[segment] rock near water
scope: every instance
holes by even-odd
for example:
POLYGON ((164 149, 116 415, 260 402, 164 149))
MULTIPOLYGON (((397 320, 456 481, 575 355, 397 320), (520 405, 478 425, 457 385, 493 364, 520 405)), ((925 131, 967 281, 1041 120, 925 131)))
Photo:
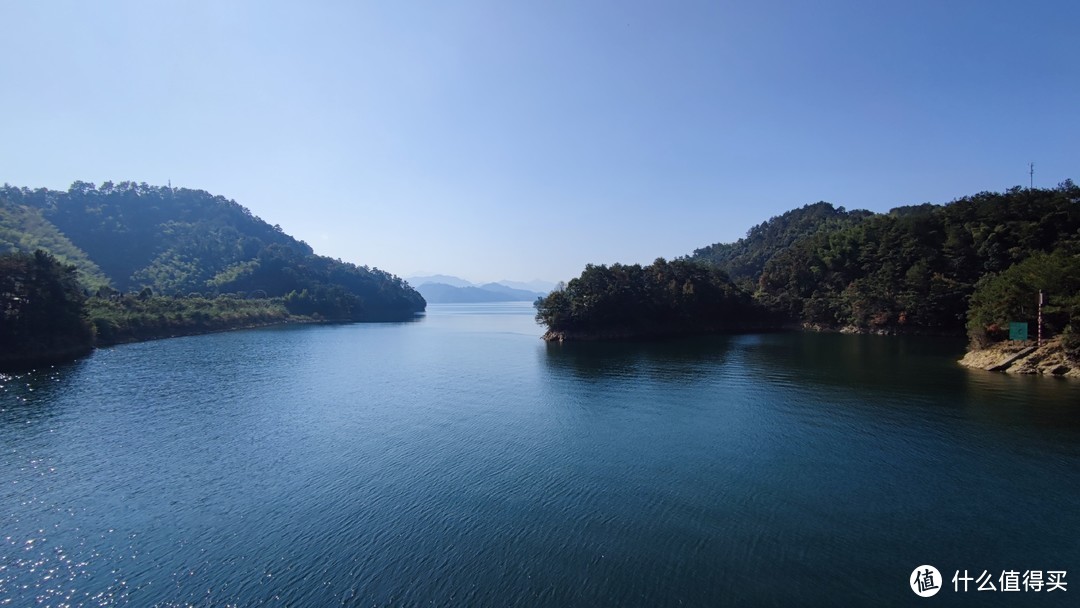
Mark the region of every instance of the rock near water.
POLYGON ((988 348, 970 351, 959 361, 961 365, 972 368, 1021 374, 1080 378, 1080 362, 1069 357, 1059 337, 1045 341, 1040 347, 1032 341, 1009 341, 996 344, 988 348))

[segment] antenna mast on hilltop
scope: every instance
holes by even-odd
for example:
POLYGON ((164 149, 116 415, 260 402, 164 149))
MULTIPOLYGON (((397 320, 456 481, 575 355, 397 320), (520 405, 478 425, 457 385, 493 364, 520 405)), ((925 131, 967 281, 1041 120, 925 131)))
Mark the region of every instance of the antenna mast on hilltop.
POLYGON ((1029 165, 1029 189, 1033 189, 1034 162, 1030 162, 1029 165))

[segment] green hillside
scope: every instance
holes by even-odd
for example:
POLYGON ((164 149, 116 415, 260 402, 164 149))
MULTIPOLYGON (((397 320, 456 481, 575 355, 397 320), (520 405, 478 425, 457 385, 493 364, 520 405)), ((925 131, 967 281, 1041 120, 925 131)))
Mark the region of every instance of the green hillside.
POLYGON ((648 265, 588 265, 581 275, 536 302, 537 321, 548 326, 547 340, 648 337, 717 331, 736 331, 767 328, 776 322, 766 310, 755 305, 750 295, 733 284, 725 272, 714 266, 685 260, 667 261, 661 258, 648 265))
POLYGON ((92 289, 106 281, 123 293, 150 288, 152 294, 175 296, 208 296, 239 292, 284 298, 292 313, 344 320, 374 320, 407 318, 426 307, 423 298, 398 277, 377 269, 347 263, 314 254, 312 248, 259 218, 237 202, 199 190, 152 186, 130 182, 95 184, 76 181, 67 192, 6 186, 0 188, 0 200, 10 219, 2 225, 10 228, 4 239, 24 244, 14 248, 21 250, 40 248, 81 269, 86 286, 92 289))
MULTIPOLYGON (((982 193, 941 205, 922 205, 897 208, 886 214, 876 214, 854 225, 823 230, 799 240, 776 254, 765 266, 757 280, 759 301, 805 323, 826 326, 847 326, 871 330, 905 329, 959 332, 965 328, 970 298, 979 286, 1038 253, 1060 252, 1064 256, 1080 254, 1080 190, 1069 181, 1056 189, 1013 189, 1004 193, 982 193)), ((1052 298, 1070 296, 1054 292, 1052 298)))
MULTIPOLYGON (((731 276, 763 315, 806 326, 880 332, 962 333, 966 329, 975 346, 1002 339, 1009 321, 1035 322, 1038 292, 1045 293, 1044 320, 1048 334, 1062 334, 1067 347, 1080 350, 1080 188, 1068 180, 1053 189, 1012 189, 1002 193, 983 192, 942 205, 926 204, 896 208, 887 213, 850 212, 823 202, 805 206, 755 226, 737 243, 712 245, 695 251, 686 261, 711 266, 731 276)), ((613 288, 612 282, 596 280, 598 269, 591 266, 561 294, 553 294, 538 303, 539 320, 555 330, 571 328, 576 317, 558 311, 592 310, 597 302, 604 302, 603 318, 620 318, 623 326, 663 325, 651 311, 675 310, 685 295, 672 283, 643 300, 634 289, 613 288)), ((698 310, 720 309, 733 300, 730 290, 720 289, 705 297, 717 300, 695 304, 698 310)), ((680 332, 691 326, 706 332, 715 322, 706 316, 680 324, 680 332)))
POLYGON ((151 186, 131 182, 105 183, 99 188, 87 182, 75 182, 67 192, 42 189, 0 188, 0 198, 37 210, 95 262, 119 290, 127 291, 149 286, 157 291, 186 293, 205 290, 210 279, 232 264, 253 258, 264 248, 273 244, 284 245, 306 255, 312 255, 311 248, 258 218, 234 201, 199 190, 151 186))
POLYGON ((818 202, 785 213, 753 227, 747 232, 747 236, 733 243, 718 243, 695 250, 689 259, 708 262, 724 269, 735 282, 752 283, 757 280, 767 263, 779 252, 789 247, 797 241, 820 232, 838 229, 857 224, 874 213, 863 210, 848 211, 843 207, 836 207, 826 202, 818 202))
POLYGON ((80 282, 93 289, 109 283, 101 269, 80 249, 76 246, 50 222, 43 217, 39 209, 18 205, 0 195, 0 254, 17 252, 32 253, 39 249, 49 252, 62 264, 76 266, 80 282))

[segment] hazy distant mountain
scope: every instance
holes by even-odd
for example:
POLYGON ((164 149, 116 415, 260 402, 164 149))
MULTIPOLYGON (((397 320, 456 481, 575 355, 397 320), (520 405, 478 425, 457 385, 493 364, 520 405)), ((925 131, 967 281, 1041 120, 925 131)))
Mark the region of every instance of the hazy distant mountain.
POLYGON ((500 283, 488 283, 479 286, 479 288, 485 290, 501 294, 513 298, 513 301, 533 301, 539 297, 542 297, 547 294, 534 291, 522 289, 516 289, 500 283))
POLYGON ((415 287, 428 303, 469 303, 492 302, 533 301, 542 295, 536 292, 514 289, 495 283, 491 283, 480 286, 474 286, 458 287, 441 283, 425 283, 415 287))
POLYGON ((554 284, 539 280, 529 282, 507 281, 494 282, 478 285, 456 276, 440 274, 409 277, 406 281, 423 295, 426 301, 433 303, 462 303, 532 301, 544 296, 554 288, 554 284), (532 287, 537 285, 538 289, 532 287))
POLYGON ((459 277, 440 274, 434 274, 436 275, 418 276, 409 277, 405 279, 410 285, 414 287, 425 284, 439 284, 448 285, 454 287, 475 287, 473 283, 459 277))
POLYGON ((500 284, 515 289, 525 290, 534 292, 538 292, 542 294, 546 294, 555 289, 555 283, 542 280, 536 279, 531 281, 525 282, 506 280, 497 281, 500 284))
POLYGON ((417 289, 428 303, 471 303, 512 301, 516 298, 507 295, 472 286, 464 287, 458 287, 441 283, 425 283, 416 287, 417 289))

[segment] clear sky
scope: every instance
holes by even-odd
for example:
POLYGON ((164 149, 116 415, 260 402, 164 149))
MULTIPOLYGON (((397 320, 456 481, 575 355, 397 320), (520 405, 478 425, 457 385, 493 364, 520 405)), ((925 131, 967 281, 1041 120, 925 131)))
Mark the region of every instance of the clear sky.
POLYGON ((406 275, 440 272, 475 280, 572 278, 588 263, 647 262, 742 236, 750 226, 792 208, 820 200, 874 211, 1028 184, 1028 161, 1035 161, 1035 185, 1052 186, 1067 178, 1080 179, 1080 46, 1076 38, 1080 2, 961 0, 734 2, 539 1, 233 2, 68 2, 0 0, 0 183, 66 189, 72 181, 136 181, 204 189, 234 199, 324 254, 406 275))

